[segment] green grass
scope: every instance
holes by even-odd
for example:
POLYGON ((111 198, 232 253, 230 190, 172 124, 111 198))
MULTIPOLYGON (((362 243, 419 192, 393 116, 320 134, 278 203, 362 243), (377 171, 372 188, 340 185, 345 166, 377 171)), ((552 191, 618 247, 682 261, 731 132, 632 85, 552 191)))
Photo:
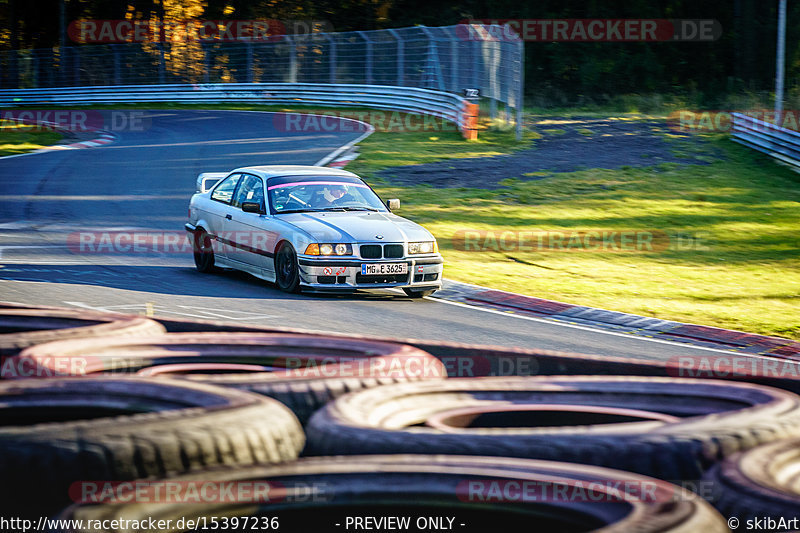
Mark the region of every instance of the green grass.
POLYGON ((485 130, 480 132, 476 141, 465 141, 460 134, 452 132, 434 132, 376 133, 358 145, 362 155, 355 162, 348 166, 348 170, 365 175, 374 176, 376 171, 392 166, 426 163, 448 159, 478 157, 486 157, 505 154, 531 146, 531 141, 539 137, 534 132, 527 132, 522 141, 516 141, 513 133, 505 133, 485 130))
POLYGON ((33 126, 19 124, 2 120, 0 123, 0 156, 14 155, 32 151, 57 143, 62 137, 59 133, 43 130, 33 126))
MULTIPOLYGON (((709 157, 710 165, 681 165, 666 163, 651 167, 611 170, 591 169, 573 173, 553 174, 539 181, 504 180, 505 189, 490 191, 464 188, 438 189, 427 186, 395 187, 375 177, 380 168, 515 149, 515 143, 482 133, 482 144, 465 143, 454 136, 434 141, 421 135, 378 133, 360 143, 362 156, 347 168, 368 178, 382 196, 402 199, 400 214, 427 226, 439 240, 448 278, 545 298, 662 318, 800 339, 800 241, 800 176, 759 154, 734 144, 722 135, 705 136, 710 145, 724 154, 724 161, 709 157), (594 231, 651 231, 655 243, 652 250, 628 251, 525 249, 495 246, 485 251, 463 251, 463 231, 547 231, 564 233, 594 231)), ((694 155, 699 150, 694 143, 675 138, 674 151, 694 155)))

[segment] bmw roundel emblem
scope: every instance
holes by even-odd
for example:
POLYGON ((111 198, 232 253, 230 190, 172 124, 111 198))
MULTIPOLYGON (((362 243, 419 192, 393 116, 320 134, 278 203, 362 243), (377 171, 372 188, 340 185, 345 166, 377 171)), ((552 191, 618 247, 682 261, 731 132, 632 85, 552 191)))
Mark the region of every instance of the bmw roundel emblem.
POLYGON ((384 238, 384 236, 379 234, 375 236, 376 238, 380 240, 384 238))

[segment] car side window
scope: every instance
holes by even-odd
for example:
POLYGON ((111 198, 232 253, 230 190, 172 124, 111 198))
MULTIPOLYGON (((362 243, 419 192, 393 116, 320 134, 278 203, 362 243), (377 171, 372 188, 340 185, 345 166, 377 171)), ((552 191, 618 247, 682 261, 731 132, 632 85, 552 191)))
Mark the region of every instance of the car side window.
POLYGON ((217 185, 211 195, 211 199, 217 201, 227 204, 230 204, 234 191, 235 190, 241 174, 235 174, 226 178, 217 185))
POLYGON ((243 202, 253 202, 257 203, 264 209, 264 194, 263 183, 260 177, 244 174, 242 178, 241 183, 235 194, 232 206, 240 208, 243 202))

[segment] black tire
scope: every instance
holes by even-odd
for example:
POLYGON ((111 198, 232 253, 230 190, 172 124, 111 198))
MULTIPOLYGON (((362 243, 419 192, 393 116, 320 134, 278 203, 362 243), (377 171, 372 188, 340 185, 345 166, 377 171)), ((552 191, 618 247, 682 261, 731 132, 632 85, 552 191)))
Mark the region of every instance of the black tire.
POLYGON ((36 375, 49 376, 58 375, 58 369, 73 369, 72 361, 83 361, 78 370, 83 374, 118 373, 159 373, 159 368, 167 371, 160 375, 232 387, 269 396, 286 404, 303 423, 325 403, 345 393, 391 383, 421 379, 444 379, 448 372, 440 361, 427 353, 409 346, 395 343, 317 335, 250 333, 175 333, 129 340, 112 338, 38 345, 21 353, 13 362, 17 366, 36 370, 36 375), (213 367, 213 365, 241 365, 237 368, 213 367), (258 370, 266 366, 275 371, 258 370), (255 370, 242 365, 259 366, 255 370), (185 367, 199 364, 206 367, 185 367))
POLYGON ((711 482, 713 489, 712 503, 725 515, 737 517, 742 525, 748 519, 771 517, 776 521, 797 516, 800 506, 800 439, 789 439, 757 447, 751 450, 734 455, 714 467, 705 474, 705 480, 711 482))
POLYGON ((295 293, 299 291, 300 280, 298 259, 295 251, 291 244, 287 242, 283 242, 279 247, 275 255, 274 261, 275 265, 276 284, 280 290, 289 293, 295 293))
POLYGON ((156 335, 166 332, 165 328, 158 323, 145 317, 96 312, 79 309, 43 308, 13 307, 0 308, 0 347, 0 355, 6 356, 15 354, 28 346, 63 339, 95 337, 112 335, 121 336, 135 336, 156 335))
POLYGON ((436 289, 416 290, 408 288, 403 288, 403 290, 408 297, 415 298, 421 298, 429 296, 436 292, 436 289))
MULTIPOLYGON (((776 357, 754 358, 747 354, 724 357, 713 355, 707 356, 675 357, 662 361, 585 354, 537 349, 529 349, 404 338, 378 338, 377 340, 407 344, 425 351, 445 362, 451 378, 459 377, 576 375, 643 376, 701 379, 754 383, 777 388, 800 394, 800 363, 785 359, 775 366, 776 357), (727 359, 727 364, 715 370, 715 363, 727 359), (743 365, 750 370, 733 370, 743 365)), ((259 326, 217 321, 156 317, 169 332, 189 332, 196 331, 294 333, 317 334, 313 331, 277 326, 259 326)), ((351 338, 364 338, 363 336, 347 335, 351 338)))
POLYGON ((300 424, 286 407, 269 398, 240 391, 200 384, 141 378, 62 378, 58 379, 26 380, 0 383, 0 480, 0 511, 15 511, 18 505, 28 509, 46 506, 62 506, 67 503, 69 486, 76 481, 131 480, 154 476, 162 477, 217 465, 240 466, 283 462, 295 459, 303 445, 304 437, 300 424))
MULTIPOLYGON (((467 533, 495 531, 500 523, 503 531, 580 531, 599 530, 618 533, 681 532, 719 533, 728 531, 724 521, 711 506, 692 493, 665 482, 614 470, 553 462, 483 457, 401 455, 313 458, 282 465, 223 471, 205 472, 170 480, 192 485, 192 481, 246 484, 256 482, 286 488, 288 496, 264 503, 190 503, 167 505, 163 503, 95 504, 75 504, 58 516, 63 522, 107 520, 123 517, 129 520, 146 520, 153 516, 166 520, 195 519, 205 516, 210 528, 213 516, 237 517, 240 526, 246 516, 278 519, 277 530, 292 533, 313 531, 322 533, 343 531, 348 516, 371 517, 400 516, 409 517, 411 526, 396 529, 407 531, 439 530, 417 526, 418 517, 453 517, 452 527, 441 528, 467 533), (565 494, 559 498, 521 498, 521 485, 565 494), (291 487, 315 489, 314 498, 292 493, 291 487), (508 488, 500 500, 489 496, 493 486, 508 488)), ((88 530, 62 529, 61 533, 89 533, 88 530)))
POLYGON ((193 233, 194 247, 193 256, 197 271, 204 273, 211 273, 218 272, 219 268, 215 266, 215 257, 213 249, 211 237, 205 231, 199 230, 193 233))
POLYGON ((713 381, 636 377, 561 377, 476 378, 397 384, 343 396, 314 414, 308 424, 306 455, 421 453, 434 454, 495 455, 586 463, 637 472, 666 479, 696 479, 715 462, 738 451, 800 433, 800 397, 784 391, 754 385, 713 381), (606 415, 596 420, 585 413, 568 426, 560 413, 556 422, 523 412, 523 422, 513 414, 501 414, 509 405, 530 405, 553 404, 634 409, 680 417, 681 421, 671 422, 637 418, 610 420, 606 415), (453 427, 450 431, 418 426, 436 415, 467 407, 498 411, 483 427, 453 427), (501 424, 495 422, 501 417, 509 418, 501 424))

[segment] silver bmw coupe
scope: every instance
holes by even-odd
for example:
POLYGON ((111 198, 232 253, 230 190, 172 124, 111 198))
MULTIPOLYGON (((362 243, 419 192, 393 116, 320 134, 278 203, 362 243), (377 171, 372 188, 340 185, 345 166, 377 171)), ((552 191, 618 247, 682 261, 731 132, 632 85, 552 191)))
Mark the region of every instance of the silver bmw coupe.
POLYGON ((355 174, 339 169, 310 166, 256 166, 236 169, 228 173, 201 173, 197 179, 197 193, 192 196, 189 207, 189 222, 184 225, 193 238, 195 265, 200 272, 212 272, 221 267, 237 269, 274 283, 283 291, 343 291, 398 287, 411 297, 425 297, 441 287, 443 263, 436 240, 427 229, 391 212, 399 207, 399 200, 388 200, 385 204, 369 186, 355 174))

